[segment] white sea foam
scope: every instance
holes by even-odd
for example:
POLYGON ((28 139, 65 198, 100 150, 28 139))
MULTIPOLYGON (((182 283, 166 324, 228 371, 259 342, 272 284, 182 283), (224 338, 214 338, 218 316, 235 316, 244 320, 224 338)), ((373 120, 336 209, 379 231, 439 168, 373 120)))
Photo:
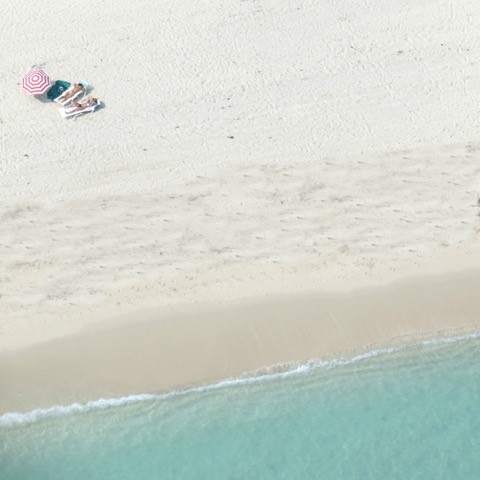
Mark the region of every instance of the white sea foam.
POLYGON ((41 408, 25 413, 13 412, 3 414, 0 418, 0 428, 32 423, 42 419, 87 412, 147 401, 165 399, 176 396, 198 393, 229 387, 257 383, 302 374, 321 368, 331 368, 353 364, 364 360, 415 347, 457 343, 461 341, 480 337, 480 331, 459 336, 435 338, 398 346, 381 348, 360 353, 350 357, 342 357, 329 360, 316 360, 299 364, 278 365, 263 369, 261 373, 247 377, 231 378, 216 383, 160 394, 138 394, 115 398, 100 399, 83 403, 76 403, 66 406, 53 406, 49 408, 41 408))

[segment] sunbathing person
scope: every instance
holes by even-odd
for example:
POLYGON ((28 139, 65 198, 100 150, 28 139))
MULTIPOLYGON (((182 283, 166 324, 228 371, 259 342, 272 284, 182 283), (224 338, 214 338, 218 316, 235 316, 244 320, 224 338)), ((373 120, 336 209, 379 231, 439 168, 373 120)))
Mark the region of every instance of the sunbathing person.
POLYGON ((81 102, 73 101, 71 105, 68 109, 69 114, 70 113, 79 112, 89 107, 96 106, 100 102, 96 98, 89 96, 86 101, 81 102))
POLYGON ((72 87, 65 92, 59 97, 58 97, 57 101, 61 101, 62 103, 69 99, 73 97, 80 92, 85 92, 86 90, 85 86, 80 83, 75 83, 72 87))

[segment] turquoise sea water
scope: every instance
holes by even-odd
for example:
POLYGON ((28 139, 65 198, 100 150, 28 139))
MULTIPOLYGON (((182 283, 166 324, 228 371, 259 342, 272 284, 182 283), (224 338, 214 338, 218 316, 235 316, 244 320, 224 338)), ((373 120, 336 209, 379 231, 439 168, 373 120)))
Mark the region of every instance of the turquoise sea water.
POLYGON ((480 479, 480 337, 474 336, 463 340, 431 342, 394 351, 376 352, 344 362, 340 361, 301 368, 295 373, 236 383, 162 397, 157 397, 108 406, 108 402, 58 411, 0 417, 0 478, 5 479, 223 479, 480 479))

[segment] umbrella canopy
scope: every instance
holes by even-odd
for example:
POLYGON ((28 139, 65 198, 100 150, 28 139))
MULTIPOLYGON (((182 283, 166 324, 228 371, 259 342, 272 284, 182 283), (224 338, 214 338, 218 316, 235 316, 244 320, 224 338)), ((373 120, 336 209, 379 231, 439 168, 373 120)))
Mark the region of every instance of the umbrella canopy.
POLYGON ((31 95, 35 95, 44 93, 48 89, 49 89, 51 84, 49 76, 41 69, 33 69, 27 74, 22 78, 21 88, 26 92, 31 95))

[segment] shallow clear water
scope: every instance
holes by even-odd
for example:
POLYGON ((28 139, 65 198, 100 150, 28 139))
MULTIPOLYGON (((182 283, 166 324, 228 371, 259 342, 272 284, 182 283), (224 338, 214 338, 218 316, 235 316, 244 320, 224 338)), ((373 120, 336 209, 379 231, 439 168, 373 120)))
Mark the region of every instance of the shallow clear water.
POLYGON ((5 479, 204 479, 428 479, 480 479, 480 337, 450 343, 439 342, 371 356, 347 364, 308 368, 302 373, 147 400, 108 408, 91 408, 79 413, 40 417, 33 421, 26 417, 4 418, 0 430, 0 478, 5 479))

